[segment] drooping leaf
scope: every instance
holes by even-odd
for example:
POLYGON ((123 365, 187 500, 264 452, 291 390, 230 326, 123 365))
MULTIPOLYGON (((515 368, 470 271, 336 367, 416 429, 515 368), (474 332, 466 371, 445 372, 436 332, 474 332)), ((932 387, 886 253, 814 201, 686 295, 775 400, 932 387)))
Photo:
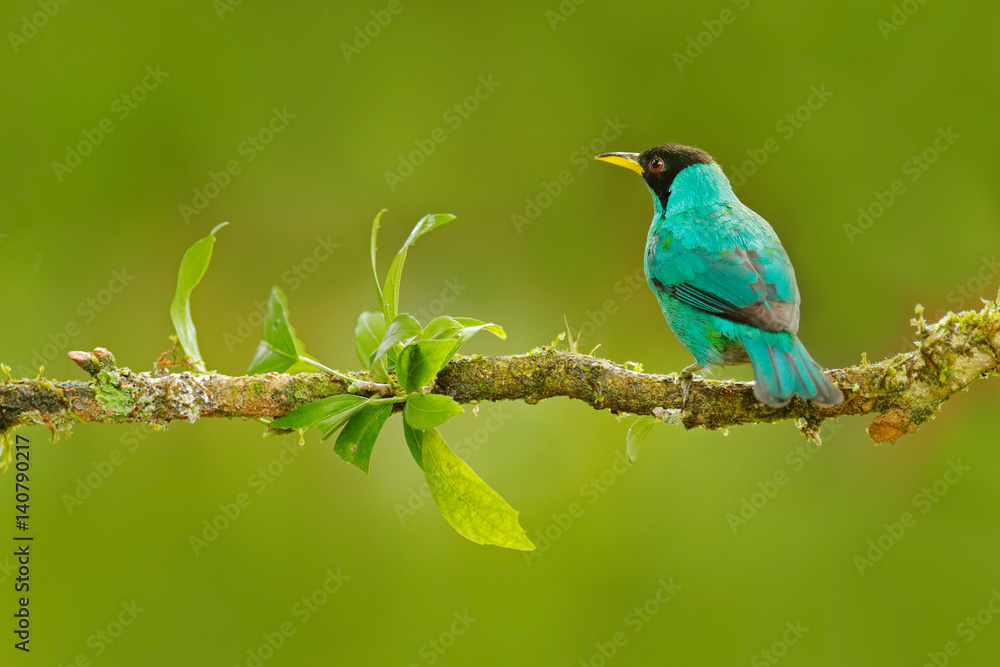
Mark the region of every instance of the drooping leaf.
POLYGON ((270 423, 271 428, 290 429, 307 428, 325 421, 333 419, 347 419, 364 404, 368 402, 367 398, 351 394, 341 394, 311 402, 270 423))
POLYGON ((404 421, 415 429, 424 430, 439 426, 452 417, 464 413, 461 405, 448 396, 436 394, 417 394, 408 398, 404 410, 404 421))
POLYGON ((334 450, 343 460, 356 466, 367 474, 369 473, 370 461, 372 450, 378 435, 392 411, 392 404, 377 404, 361 407, 347 422, 337 439, 334 450))
POLYGON ((376 362, 382 355, 389 351, 392 347, 398 343, 405 343, 420 335, 421 331, 420 325, 411 315, 403 313, 397 316, 388 326, 382 339, 376 350, 372 353, 371 360, 372 363, 376 362))
POLYGON ((446 340, 426 340, 412 342, 403 348, 396 363, 396 371, 398 379, 407 393, 415 392, 431 381, 442 368, 446 365, 453 355, 454 341, 446 340))
POLYGON ((489 323, 471 318, 458 318, 446 316, 439 316, 430 322, 424 329, 422 338, 426 340, 440 340, 449 339, 455 341, 453 354, 457 354, 461 347, 478 332, 485 330, 490 332, 502 339, 506 339, 506 334, 502 327, 494 323, 489 323))
POLYGON ((315 425, 318 430, 322 433, 321 441, 326 441, 336 434, 348 421, 352 415, 364 406, 359 406, 356 408, 352 408, 322 420, 315 425))
POLYGON ((451 338, 454 333, 462 329, 463 325, 454 318, 449 316, 442 315, 435 318, 428 323, 423 329, 422 336, 424 340, 434 339, 451 338))
POLYGON ((451 214, 429 214, 421 218, 411 231, 409 236, 403 246, 405 248, 412 246, 416 240, 438 227, 454 220, 455 216, 451 214))
POLYGON ((364 369, 368 371, 371 367, 371 358, 373 353, 386 333, 386 321, 382 312, 363 311, 359 316, 355 331, 355 345, 357 356, 364 369))
POLYGON ((463 461, 450 450, 435 428, 424 432, 421 449, 424 472, 431 494, 445 519, 462 535, 473 542, 523 550, 531 550, 535 548, 518 522, 518 513, 498 494, 492 489, 463 461))
POLYGON ((194 369, 205 373, 206 369, 198 345, 196 328, 191 317, 190 304, 191 293, 203 277, 209 265, 215 240, 215 233, 229 223, 223 222, 216 226, 209 235, 193 244, 186 252, 179 267, 175 293, 170 306, 170 313, 178 341, 185 354, 192 358, 194 369))
MULTIPOLYGON (((506 339, 506 334, 500 326, 493 323, 484 323, 480 322, 477 324, 465 325, 453 334, 453 338, 456 342, 452 352, 452 356, 458 353, 462 346, 477 333, 483 330, 487 330, 502 339, 506 339)), ((471 321, 478 322, 476 319, 471 321)))
POLYGON ((408 250, 419 238, 436 228, 455 219, 452 214, 431 214, 425 216, 415 225, 410 234, 392 261, 384 283, 383 302, 383 309, 387 321, 392 321, 398 313, 398 302, 401 277, 408 250))
POLYGON ((279 286, 273 286, 270 295, 263 328, 262 339, 248 370, 248 374, 275 372, 285 372, 297 363, 302 352, 289 321, 287 298, 279 286))
MULTIPOLYGON (((370 246, 373 275, 379 307, 384 310, 384 306, 383 293, 379 278, 377 266, 377 242, 382 216, 386 213, 386 209, 382 209, 376 216, 373 221, 372 225, 370 246)), ((392 319, 387 317, 387 321, 392 319)))
POLYGON ((424 432, 413 428, 404 420, 403 425, 405 441, 412 455, 418 466, 423 467, 422 456, 422 444, 424 432))
POLYGON ((653 425, 661 420, 650 416, 643 416, 635 420, 630 427, 627 436, 626 451, 630 461, 635 461, 638 455, 639 450, 653 425))
POLYGON ((467 329, 474 329, 473 334, 481 330, 487 330, 502 340, 506 340, 507 336, 504 329, 498 324, 485 322, 472 318, 458 317, 454 319, 467 329))

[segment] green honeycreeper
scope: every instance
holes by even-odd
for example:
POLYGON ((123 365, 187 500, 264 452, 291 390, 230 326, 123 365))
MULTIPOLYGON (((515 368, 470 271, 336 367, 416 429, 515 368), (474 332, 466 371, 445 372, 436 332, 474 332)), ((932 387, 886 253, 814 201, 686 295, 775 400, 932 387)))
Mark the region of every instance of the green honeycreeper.
POLYGON ((639 153, 602 153, 597 158, 632 170, 641 175, 652 194, 655 211, 645 247, 645 273, 669 326, 702 369, 749 362, 755 377, 754 393, 758 400, 774 408, 786 405, 794 394, 828 407, 842 402, 843 394, 811 357, 798 338, 800 296, 791 262, 770 224, 737 199, 726 176, 711 156, 699 149, 677 144, 664 144, 639 153))

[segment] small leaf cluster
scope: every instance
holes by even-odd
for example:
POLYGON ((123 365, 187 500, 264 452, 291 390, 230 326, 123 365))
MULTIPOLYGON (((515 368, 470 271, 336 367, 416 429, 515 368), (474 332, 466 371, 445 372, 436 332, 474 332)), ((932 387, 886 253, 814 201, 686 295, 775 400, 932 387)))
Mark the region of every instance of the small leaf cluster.
MULTIPOLYGON (((525 550, 535 549, 517 520, 518 513, 450 449, 437 429, 464 410, 451 396, 433 392, 436 376, 472 337, 484 330, 504 340, 506 332, 495 323, 464 317, 440 316, 423 325, 408 313, 399 313, 399 294, 404 265, 410 248, 423 236, 455 219, 451 214, 430 214, 420 219, 393 259, 384 280, 380 280, 377 263, 377 242, 384 209, 374 219, 371 232, 371 260, 378 310, 361 312, 354 333, 356 356, 371 380, 367 382, 332 370, 307 353, 290 322, 287 298, 278 286, 272 287, 260 342, 247 372, 252 373, 292 373, 318 369, 349 382, 349 393, 332 396, 305 405, 269 423, 269 432, 318 428, 324 441, 336 435, 334 450, 343 460, 369 474, 373 448, 381 431, 397 407, 401 407, 404 437, 413 458, 423 471, 431 493, 444 518, 461 534, 474 542, 525 550)), ((170 308, 179 343, 197 371, 205 372, 190 311, 190 293, 205 273, 219 226, 189 249, 179 271, 177 293, 170 308)))

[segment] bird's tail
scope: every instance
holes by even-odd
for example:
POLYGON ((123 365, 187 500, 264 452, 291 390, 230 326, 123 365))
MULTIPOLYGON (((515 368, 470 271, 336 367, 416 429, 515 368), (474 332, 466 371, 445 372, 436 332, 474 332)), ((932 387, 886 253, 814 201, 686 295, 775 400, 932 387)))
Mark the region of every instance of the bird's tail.
POLYGON ((754 393, 758 400, 772 407, 786 406, 793 394, 812 400, 820 405, 827 406, 839 404, 843 399, 843 393, 824 373, 817 363, 813 360, 796 335, 788 332, 764 332, 757 330, 741 336, 741 340, 750 358, 755 378, 754 393))

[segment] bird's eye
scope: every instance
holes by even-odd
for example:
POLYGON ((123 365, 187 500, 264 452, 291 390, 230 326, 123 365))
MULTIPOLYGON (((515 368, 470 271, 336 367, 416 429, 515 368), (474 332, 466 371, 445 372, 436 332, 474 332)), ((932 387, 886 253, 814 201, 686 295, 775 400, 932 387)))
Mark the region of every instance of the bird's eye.
POLYGON ((652 159, 650 163, 650 167, 652 171, 660 171, 664 168, 664 164, 663 160, 657 157, 652 159))

